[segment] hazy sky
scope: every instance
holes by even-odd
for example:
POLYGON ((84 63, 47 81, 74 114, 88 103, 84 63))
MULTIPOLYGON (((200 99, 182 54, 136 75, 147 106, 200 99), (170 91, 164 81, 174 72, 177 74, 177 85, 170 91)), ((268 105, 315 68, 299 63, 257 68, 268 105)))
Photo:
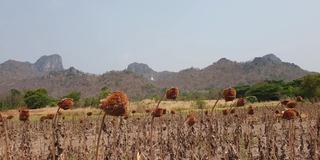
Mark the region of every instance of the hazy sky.
POLYGON ((201 68, 209 65, 223 57, 233 60, 246 61, 258 56, 262 56, 269 53, 274 53, 283 60, 295 63, 308 70, 320 72, 320 0, 172 0, 56 0, 0 0, 0 63, 10 59, 34 62, 42 55, 59 54, 63 57, 65 68, 73 66, 86 72, 101 73, 111 70, 123 70, 130 62, 140 62, 149 64, 149 66, 158 71, 167 70, 176 71, 194 66, 201 68))

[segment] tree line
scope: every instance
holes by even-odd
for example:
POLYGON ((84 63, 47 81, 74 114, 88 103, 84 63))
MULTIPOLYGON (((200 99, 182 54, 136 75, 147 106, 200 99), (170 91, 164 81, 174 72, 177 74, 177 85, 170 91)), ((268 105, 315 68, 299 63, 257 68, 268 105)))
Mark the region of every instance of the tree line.
MULTIPOLYGON (((240 84, 234 87, 237 91, 238 98, 246 98, 249 102, 264 101, 271 101, 289 98, 292 97, 301 96, 305 98, 313 101, 317 101, 320 97, 320 74, 312 74, 314 75, 309 75, 296 80, 290 81, 288 82, 279 80, 279 81, 271 80, 273 81, 266 81, 259 83, 251 85, 242 85, 240 84)), ((73 98, 76 106, 81 107, 94 106, 94 107, 99 105, 100 99, 105 98, 112 91, 107 87, 103 87, 100 91, 96 96, 81 98, 81 92, 73 91, 65 95, 66 96, 56 98, 49 96, 47 90, 42 88, 33 90, 21 91, 15 89, 11 89, 7 96, 0 97, 0 110, 9 109, 13 109, 22 106, 26 106, 32 109, 44 107, 49 106, 56 106, 58 99, 63 98, 73 98)), ((199 91, 192 91, 182 92, 177 100, 197 100, 216 99, 220 96, 221 89, 213 88, 203 90, 199 91)), ((152 99, 160 99, 160 96, 157 94, 147 96, 143 97, 134 97, 134 100, 139 100, 147 98, 152 99)), ((165 91, 165 88, 161 90, 165 91)))

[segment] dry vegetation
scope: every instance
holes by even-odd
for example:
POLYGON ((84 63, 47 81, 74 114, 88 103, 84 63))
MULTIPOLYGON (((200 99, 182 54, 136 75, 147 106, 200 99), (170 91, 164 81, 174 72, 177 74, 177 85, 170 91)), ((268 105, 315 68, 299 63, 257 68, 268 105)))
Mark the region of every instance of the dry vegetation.
POLYGON ((89 108, 59 111, 55 126, 53 118, 46 118, 40 121, 40 117, 55 113, 58 108, 52 108, 32 110, 28 121, 19 121, 18 111, 8 111, 2 114, 0 150, 0 159, 52 159, 52 149, 54 145, 57 159, 96 159, 97 142, 100 125, 102 131, 98 159, 229 159, 320 159, 320 125, 319 104, 303 103, 298 103, 294 112, 288 113, 290 118, 281 113, 287 109, 276 102, 254 104, 254 108, 248 105, 241 107, 228 107, 236 101, 226 103, 222 100, 211 115, 211 108, 217 101, 208 101, 205 109, 195 109, 193 102, 171 101, 163 101, 159 107, 168 111, 158 117, 153 115, 156 102, 149 100, 131 103, 127 112, 129 116, 116 117, 107 116, 101 125, 103 111, 89 108), (56 139, 53 146, 52 142, 52 133, 56 139), (149 113, 144 112, 149 109, 149 113))

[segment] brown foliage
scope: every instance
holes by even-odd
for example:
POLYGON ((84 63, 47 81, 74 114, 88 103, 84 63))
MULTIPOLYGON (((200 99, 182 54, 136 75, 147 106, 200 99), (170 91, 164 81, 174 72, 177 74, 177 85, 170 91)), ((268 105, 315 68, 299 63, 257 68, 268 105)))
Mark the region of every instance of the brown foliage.
POLYGON ((233 101, 236 97, 236 89, 232 88, 226 88, 225 90, 224 88, 223 94, 225 101, 229 102, 227 101, 233 101))
POLYGON ((124 92, 119 91, 115 91, 117 92, 114 92, 109 96, 106 98, 101 100, 101 104, 100 105, 101 109, 103 109, 108 115, 115 116, 124 116, 127 112, 128 97, 127 96, 124 92))

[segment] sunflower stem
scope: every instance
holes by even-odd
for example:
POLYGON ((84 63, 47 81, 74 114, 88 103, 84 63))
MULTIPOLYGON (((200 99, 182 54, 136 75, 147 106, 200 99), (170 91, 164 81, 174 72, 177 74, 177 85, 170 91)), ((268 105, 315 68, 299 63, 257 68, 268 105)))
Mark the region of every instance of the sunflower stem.
POLYGON ((96 152, 95 157, 96 157, 95 160, 98 160, 99 154, 99 147, 101 135, 103 126, 104 126, 104 123, 107 113, 105 112, 102 119, 101 124, 99 131, 97 142, 96 152))

